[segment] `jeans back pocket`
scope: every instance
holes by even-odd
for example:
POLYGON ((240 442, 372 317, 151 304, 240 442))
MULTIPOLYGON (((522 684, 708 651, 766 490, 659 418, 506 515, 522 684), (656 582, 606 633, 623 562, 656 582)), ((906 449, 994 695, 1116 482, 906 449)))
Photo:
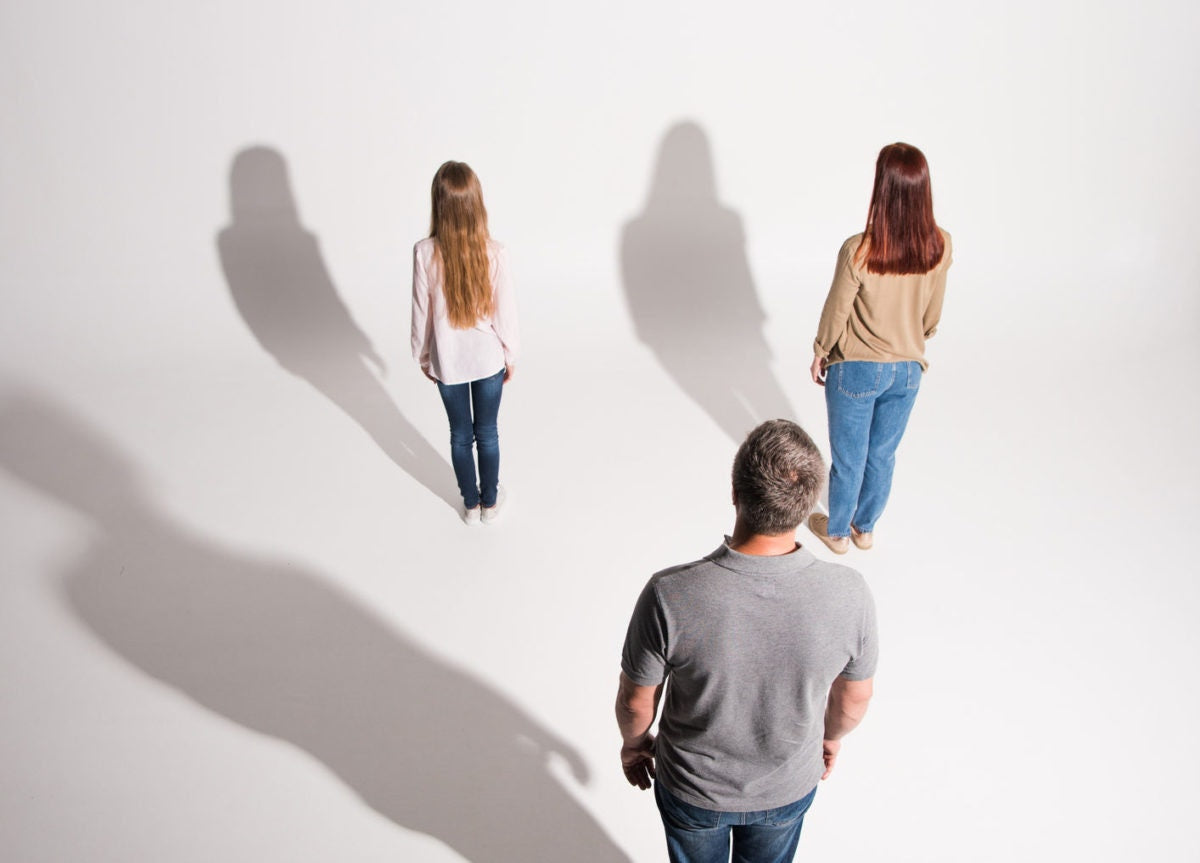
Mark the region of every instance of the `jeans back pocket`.
POLYGON ((835 365, 836 377, 836 385, 839 393, 851 398, 862 398, 877 395, 881 387, 884 364, 864 361, 845 361, 835 365))
POLYGON ((713 829, 720 826, 722 813, 718 811, 709 810, 691 805, 671 794, 655 781, 656 801, 663 817, 672 827, 682 830, 704 830, 713 829))
POLYGON ((920 363, 914 361, 910 361, 906 363, 907 369, 907 390, 918 390, 922 379, 923 371, 920 363))

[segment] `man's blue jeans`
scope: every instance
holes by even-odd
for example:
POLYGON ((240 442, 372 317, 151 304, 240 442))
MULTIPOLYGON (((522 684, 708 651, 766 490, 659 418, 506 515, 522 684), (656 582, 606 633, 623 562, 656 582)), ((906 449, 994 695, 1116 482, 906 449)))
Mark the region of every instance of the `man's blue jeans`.
POLYGON ((722 812, 694 807, 671 794, 655 781, 654 791, 665 830, 670 863, 729 863, 732 839, 732 863, 789 863, 795 854, 805 816, 816 794, 816 788, 796 802, 774 809, 755 812, 722 812))
POLYGON ((494 375, 467 383, 449 385, 438 382, 438 387, 448 416, 450 428, 452 464, 465 507, 470 509, 480 505, 490 507, 496 505, 499 471, 499 452, 497 420, 503 387, 504 369, 494 375), (475 456, 472 450, 473 443, 478 454, 478 486, 476 476, 475 456))
POLYGON ((922 370, 918 362, 883 363, 848 361, 829 366, 825 388, 832 459, 829 484, 829 513, 828 534, 832 537, 850 536, 851 524, 860 532, 871 532, 889 497, 895 461, 895 453, 905 429, 920 386, 922 370))

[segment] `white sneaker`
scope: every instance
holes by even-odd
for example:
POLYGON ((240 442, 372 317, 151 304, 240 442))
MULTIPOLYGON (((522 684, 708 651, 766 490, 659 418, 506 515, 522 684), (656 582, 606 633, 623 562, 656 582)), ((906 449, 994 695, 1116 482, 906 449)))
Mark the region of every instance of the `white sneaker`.
POLYGON ((470 526, 480 525, 481 520, 481 506, 477 506, 469 509, 464 509, 462 516, 464 523, 470 526))
POLYGON ((506 498, 506 492, 503 486, 498 486, 496 502, 494 506, 490 507, 481 507, 482 512, 481 519, 484 524, 491 524, 496 522, 500 517, 506 498))

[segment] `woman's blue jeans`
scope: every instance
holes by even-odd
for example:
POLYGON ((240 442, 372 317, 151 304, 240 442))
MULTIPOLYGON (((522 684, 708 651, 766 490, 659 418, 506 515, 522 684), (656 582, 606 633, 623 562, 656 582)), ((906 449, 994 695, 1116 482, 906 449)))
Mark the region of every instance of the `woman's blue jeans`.
POLYGON ((503 387, 504 369, 494 375, 467 383, 449 385, 438 382, 438 388, 449 419, 452 463, 465 508, 471 509, 477 506, 491 507, 496 504, 499 473, 499 452, 497 420, 503 387), (477 485, 475 457, 473 445, 478 455, 478 481, 477 485))
POLYGON ((872 531, 886 504, 891 488, 896 452, 907 423, 920 386, 923 368, 916 361, 885 363, 846 361, 828 367, 825 390, 832 457, 829 484, 829 513, 828 534, 833 537, 849 537, 852 525, 860 532, 872 531))
POLYGON ((732 860, 741 863, 790 863, 796 851, 805 816, 816 794, 816 788, 796 802, 775 809, 753 812, 725 812, 704 809, 690 805, 667 791, 656 781, 654 787, 656 800, 665 829, 669 859, 673 863, 725 863, 729 862, 732 839, 732 860))

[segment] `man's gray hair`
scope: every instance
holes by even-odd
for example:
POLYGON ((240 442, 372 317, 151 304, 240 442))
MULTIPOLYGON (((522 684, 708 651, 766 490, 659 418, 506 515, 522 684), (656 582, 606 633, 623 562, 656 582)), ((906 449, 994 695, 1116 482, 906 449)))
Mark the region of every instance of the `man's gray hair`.
POLYGON ((813 440, 798 424, 779 419, 763 423, 750 432, 735 456, 732 471, 732 483, 740 518, 748 529, 757 534, 772 535, 784 534, 795 530, 814 508, 825 479, 825 465, 813 440))

